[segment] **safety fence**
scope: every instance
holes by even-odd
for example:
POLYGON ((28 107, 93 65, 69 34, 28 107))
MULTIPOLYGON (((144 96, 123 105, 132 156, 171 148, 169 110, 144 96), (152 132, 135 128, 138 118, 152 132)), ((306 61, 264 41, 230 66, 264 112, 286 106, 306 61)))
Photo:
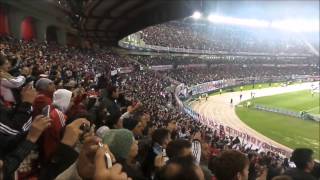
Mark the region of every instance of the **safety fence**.
POLYGON ((255 104, 254 106, 256 109, 268 112, 278 113, 281 114, 294 117, 297 118, 302 118, 302 117, 301 113, 285 109, 281 108, 273 107, 260 104, 255 104))
POLYGON ((305 111, 298 112, 276 107, 273 107, 260 104, 255 104, 254 107, 256 109, 268 112, 271 112, 276 113, 293 117, 305 120, 310 120, 318 122, 320 122, 320 116, 318 115, 311 114, 305 111))

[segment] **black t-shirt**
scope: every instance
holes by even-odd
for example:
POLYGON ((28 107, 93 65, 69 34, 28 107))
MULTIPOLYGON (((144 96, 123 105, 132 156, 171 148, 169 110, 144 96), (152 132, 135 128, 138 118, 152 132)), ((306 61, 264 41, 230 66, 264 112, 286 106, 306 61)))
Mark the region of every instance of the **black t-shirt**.
POLYGON ((285 172, 284 175, 288 175, 289 176, 294 180, 316 180, 315 176, 314 178, 310 173, 307 173, 299 169, 295 168, 294 169, 290 169, 285 172))

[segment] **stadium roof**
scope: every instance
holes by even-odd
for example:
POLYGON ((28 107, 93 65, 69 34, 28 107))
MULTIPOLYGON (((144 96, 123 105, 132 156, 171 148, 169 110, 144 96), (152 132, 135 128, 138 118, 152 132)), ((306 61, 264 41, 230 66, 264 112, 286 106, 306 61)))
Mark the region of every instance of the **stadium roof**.
POLYGON ((106 0, 94 0, 89 7, 85 10, 84 17, 81 21, 81 28, 84 36, 96 41, 98 41, 107 44, 116 44, 118 40, 130 34, 140 30, 148 26, 176 19, 183 18, 192 14, 199 1, 197 2, 193 0, 106 0))
POLYGON ((310 17, 315 17, 319 18, 319 2, 314 0, 296 1, 235 1, 195 0, 34 0, 30 1, 22 0, 14 0, 10 1, 4 0, 0 0, 2 2, 33 11, 44 11, 50 16, 54 16, 67 26, 79 31, 80 35, 94 42, 106 45, 116 45, 119 40, 126 36, 149 26, 190 16, 197 10, 206 14, 207 16, 212 13, 216 13, 220 14, 246 18, 254 17, 256 18, 261 17, 273 19, 284 17, 291 17, 296 18, 301 15, 306 15, 310 17))
POLYGON ((57 19, 67 27, 69 27, 79 31, 80 35, 94 42, 98 42, 105 45, 116 45, 119 40, 126 36, 142 29, 148 26, 190 16, 199 5, 201 1, 195 0, 34 0, 30 1, 22 0, 16 0, 10 1, 4 0, 0 0, 0 2, 9 4, 16 7, 27 11, 42 12, 49 16, 57 19))

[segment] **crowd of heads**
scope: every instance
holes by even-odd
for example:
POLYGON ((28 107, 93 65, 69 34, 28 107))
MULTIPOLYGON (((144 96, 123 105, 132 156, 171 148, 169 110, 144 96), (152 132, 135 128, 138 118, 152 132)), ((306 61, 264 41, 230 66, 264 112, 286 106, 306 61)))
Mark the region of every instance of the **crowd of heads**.
POLYGON ((184 179, 216 179, 220 180, 237 179, 271 179, 281 174, 285 174, 293 178, 297 176, 319 177, 319 174, 314 174, 313 152, 307 149, 298 149, 293 153, 292 160, 297 167, 290 170, 288 160, 274 153, 265 152, 260 149, 252 149, 241 143, 238 137, 230 137, 206 126, 177 109, 171 81, 164 74, 155 72, 148 69, 143 69, 134 62, 107 49, 88 50, 65 47, 55 44, 19 41, 13 38, 6 37, 1 39, 0 46, 1 53, 0 60, 0 135, 1 142, 0 153, 0 178, 9 179, 16 177, 23 179, 33 178, 42 179, 105 179, 109 180, 128 179, 161 179, 165 180, 184 179), (123 73, 119 71, 120 67, 129 67, 130 71, 123 73))
MULTIPOLYGON (((217 24, 195 23, 186 23, 181 20, 148 27, 139 33, 146 44, 166 47, 215 51, 236 52, 248 52, 271 53, 303 53, 310 54, 311 52, 308 46, 304 42, 302 38, 296 33, 289 33, 284 31, 265 28, 257 28, 245 27, 234 25, 217 24)), ((305 39, 310 39, 315 48, 319 48, 319 42, 315 42, 314 38, 320 37, 315 33, 307 33, 305 39)))
POLYGON ((248 78, 267 78, 271 81, 276 77, 288 77, 289 79, 294 75, 312 75, 317 76, 319 71, 319 63, 315 57, 311 57, 300 59, 277 59, 270 57, 264 59, 260 57, 241 57, 226 59, 207 59, 191 56, 187 57, 183 56, 131 56, 130 58, 134 59, 150 68, 162 66, 167 68, 165 69, 161 69, 160 73, 168 76, 176 80, 189 86, 217 80, 227 79, 248 78))
POLYGON ((227 65, 217 66, 198 68, 183 68, 166 71, 167 75, 175 79, 180 82, 187 84, 188 86, 193 85, 199 84, 216 80, 228 79, 247 78, 269 78, 270 81, 273 81, 275 77, 288 77, 289 80, 293 75, 318 75, 319 68, 315 66, 306 66, 308 67, 300 66, 283 67, 271 66, 266 66, 256 65, 258 66, 250 65, 245 66, 240 64, 238 65, 227 65))
POLYGON ((281 57, 281 56, 277 57, 269 56, 259 56, 237 55, 233 56, 225 55, 194 55, 184 56, 174 55, 162 54, 158 55, 150 56, 146 55, 136 56, 132 55, 129 57, 136 60, 140 63, 147 66, 171 65, 175 66, 178 65, 201 64, 210 65, 233 64, 255 64, 259 65, 264 64, 271 64, 275 65, 288 64, 303 64, 312 65, 319 64, 317 56, 295 56, 291 57, 285 56, 281 57))

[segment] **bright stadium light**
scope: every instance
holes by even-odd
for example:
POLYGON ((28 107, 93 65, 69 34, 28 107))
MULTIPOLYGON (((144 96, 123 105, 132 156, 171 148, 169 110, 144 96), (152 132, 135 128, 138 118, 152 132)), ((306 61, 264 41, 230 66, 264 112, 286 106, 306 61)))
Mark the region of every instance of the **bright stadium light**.
POLYGON ((215 15, 210 15, 209 14, 208 19, 210 22, 219 23, 230 24, 239 25, 255 27, 268 27, 269 25, 270 24, 266 21, 253 19, 244 19, 228 17, 215 15))
POLYGON ((288 19, 284 20, 280 20, 274 21, 271 23, 271 27, 274 28, 288 31, 299 32, 318 32, 319 30, 319 22, 318 20, 314 20, 296 19, 288 19))
POLYGON ((195 19, 200 19, 202 15, 200 12, 196 11, 195 11, 191 17, 195 19))
POLYGON ((273 22, 263 20, 251 19, 236 18, 217 15, 209 15, 207 18, 208 21, 215 23, 229 24, 236 25, 255 27, 267 28, 268 27, 279 29, 287 31, 298 32, 319 32, 319 20, 313 19, 314 20, 298 19, 290 19, 271 21, 273 22))

